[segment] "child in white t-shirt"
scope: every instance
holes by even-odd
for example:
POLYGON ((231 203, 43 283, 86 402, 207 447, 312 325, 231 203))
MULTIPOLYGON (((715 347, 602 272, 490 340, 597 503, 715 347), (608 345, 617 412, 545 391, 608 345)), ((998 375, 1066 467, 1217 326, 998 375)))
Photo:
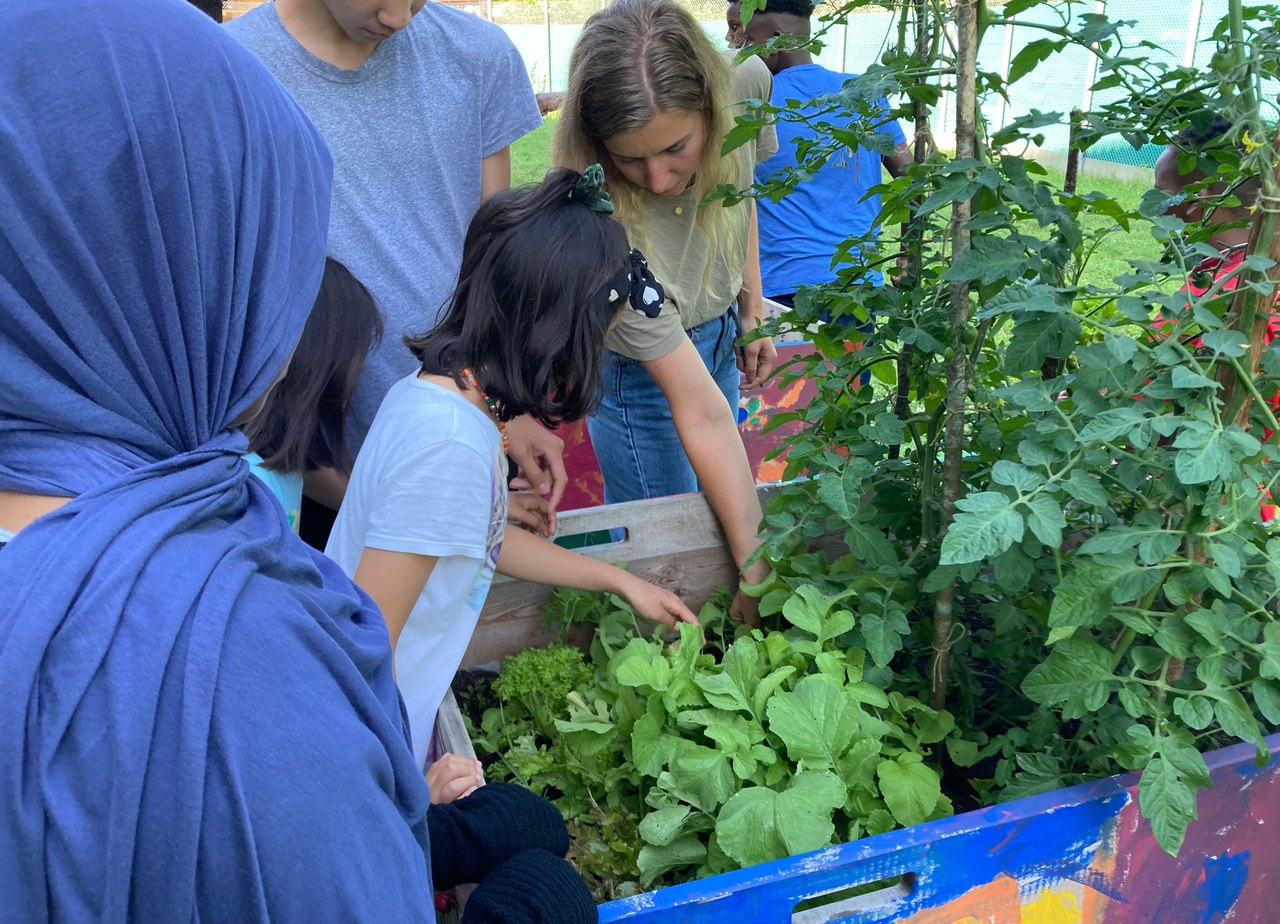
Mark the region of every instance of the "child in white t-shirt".
POLYGON ((561 548, 521 528, 503 533, 508 513, 504 424, 525 413, 550 426, 584 417, 599 401, 603 338, 620 311, 635 310, 655 318, 662 309, 662 291, 637 252, 629 251, 624 230, 607 216, 612 211, 598 165, 583 175, 567 170, 552 171, 539 186, 497 193, 480 208, 467 231, 459 280, 444 318, 429 333, 404 341, 422 364, 419 371, 394 385, 384 400, 360 452, 326 551, 379 605, 389 626, 399 683, 409 715, 416 758, 427 759, 436 712, 469 643, 495 570, 519 579, 617 593, 647 619, 669 624, 696 619, 676 596, 625 571, 561 548))

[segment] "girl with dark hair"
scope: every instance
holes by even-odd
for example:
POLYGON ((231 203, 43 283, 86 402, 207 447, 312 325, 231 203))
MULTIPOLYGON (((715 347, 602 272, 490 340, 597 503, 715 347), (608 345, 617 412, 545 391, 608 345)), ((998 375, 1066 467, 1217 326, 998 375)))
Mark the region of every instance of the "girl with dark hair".
POLYGON ((599 403, 603 340, 621 310, 657 317, 662 308, 662 291, 638 252, 629 250, 624 230, 607 216, 612 210, 598 165, 582 173, 553 170, 539 186, 498 193, 479 208, 466 236, 459 280, 444 318, 431 332, 405 341, 421 364, 419 371, 395 384, 382 404, 362 448, 326 551, 381 606, 395 649, 397 677, 408 710, 416 759, 427 759, 436 712, 467 647, 495 570, 519 579, 617 593, 647 619, 669 624, 696 619, 675 595, 622 570, 559 547, 525 530, 504 531, 507 509, 505 423, 526 414, 550 426, 584 417, 599 403))
POLYGON ((261 412, 243 427, 251 448, 246 457, 253 471, 281 501, 294 532, 298 532, 305 473, 330 471, 345 483, 353 463, 346 442, 344 420, 369 348, 381 337, 382 327, 379 313, 367 289, 340 263, 327 257, 319 293, 284 377, 270 392, 261 412))

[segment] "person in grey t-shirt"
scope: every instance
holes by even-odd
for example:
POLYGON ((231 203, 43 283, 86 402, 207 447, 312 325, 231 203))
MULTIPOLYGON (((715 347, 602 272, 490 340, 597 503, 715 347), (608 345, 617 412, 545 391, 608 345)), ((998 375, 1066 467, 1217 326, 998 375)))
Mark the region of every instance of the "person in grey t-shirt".
MULTIPOLYGON (((353 451, 359 447, 387 390, 416 366, 401 337, 433 328, 456 281, 467 224, 484 197, 510 185, 510 144, 542 123, 525 67, 516 49, 500 27, 440 3, 420 0, 387 0, 372 11, 364 0, 276 0, 231 21, 226 28, 266 64, 295 97, 322 133, 335 158, 335 177, 328 255, 347 266, 373 295, 385 319, 385 336, 369 357, 353 400, 348 429, 353 451)), ((532 421, 511 422, 511 455, 554 507, 565 484, 561 440, 532 421)), ((338 479, 308 478, 307 495, 335 509, 346 486, 338 479)))

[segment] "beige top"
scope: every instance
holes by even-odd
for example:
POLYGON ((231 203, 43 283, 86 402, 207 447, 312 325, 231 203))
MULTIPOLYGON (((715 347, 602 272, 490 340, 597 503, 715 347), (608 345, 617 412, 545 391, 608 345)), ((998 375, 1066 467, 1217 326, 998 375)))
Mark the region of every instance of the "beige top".
MULTIPOLYGON (((687 331, 724 313, 742 288, 750 218, 749 205, 744 201, 730 207, 736 227, 732 242, 722 242, 707 271, 711 240, 695 225, 698 201, 692 189, 670 198, 644 191, 635 222, 645 227, 645 255, 653 272, 665 289, 668 305, 656 319, 628 310, 621 312, 619 321, 606 337, 606 347, 640 362, 659 358, 676 349, 687 331)), ((771 75, 761 59, 756 55, 731 68, 733 100, 758 99, 768 101, 771 93, 771 75)), ((745 172, 736 180, 742 188, 752 184, 752 163, 767 160, 778 148, 772 124, 761 131, 757 139, 744 146, 746 156, 739 157, 745 172)), ((724 208, 718 202, 708 208, 724 208)))

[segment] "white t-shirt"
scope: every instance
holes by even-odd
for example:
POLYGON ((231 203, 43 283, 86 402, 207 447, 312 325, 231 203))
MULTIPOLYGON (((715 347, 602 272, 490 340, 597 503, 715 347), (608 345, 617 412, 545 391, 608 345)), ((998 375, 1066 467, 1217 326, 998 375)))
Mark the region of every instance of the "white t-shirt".
POLYGON ((498 430, 489 417, 457 394, 417 377, 416 373, 393 385, 380 407, 356 461, 347 491, 325 551, 349 575, 353 577, 365 547, 439 557, 398 641, 395 659, 397 678, 409 715, 415 758, 424 763, 429 750, 436 714, 470 641, 491 582, 502 539, 507 512, 506 472, 498 430))

